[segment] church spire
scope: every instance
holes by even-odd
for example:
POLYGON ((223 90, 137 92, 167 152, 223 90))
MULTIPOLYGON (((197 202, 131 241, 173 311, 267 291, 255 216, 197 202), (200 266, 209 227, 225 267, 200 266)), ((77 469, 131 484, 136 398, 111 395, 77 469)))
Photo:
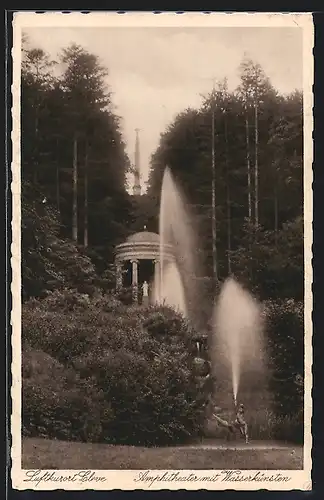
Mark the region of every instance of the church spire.
POLYGON ((136 197, 137 196, 141 195, 140 174, 140 155, 139 136, 139 128, 135 129, 136 134, 135 147, 135 155, 134 176, 134 180, 133 193, 136 197))

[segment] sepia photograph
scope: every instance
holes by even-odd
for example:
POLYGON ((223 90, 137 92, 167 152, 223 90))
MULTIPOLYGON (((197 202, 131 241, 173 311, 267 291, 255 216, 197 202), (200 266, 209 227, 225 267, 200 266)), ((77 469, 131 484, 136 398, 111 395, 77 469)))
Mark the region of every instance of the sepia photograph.
POLYGON ((310 14, 275 14, 129 13, 44 13, 40 15, 30 12, 13 15, 13 151, 12 174, 13 222, 12 261, 12 481, 17 489, 311 489, 311 480, 312 194, 312 19, 310 14))

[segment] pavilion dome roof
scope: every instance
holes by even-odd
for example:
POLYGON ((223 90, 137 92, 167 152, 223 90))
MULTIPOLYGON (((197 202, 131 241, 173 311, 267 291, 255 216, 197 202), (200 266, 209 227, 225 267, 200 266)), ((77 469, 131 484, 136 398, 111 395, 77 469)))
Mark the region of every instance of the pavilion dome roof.
POLYGON ((145 231, 147 230, 140 232, 138 232, 130 236, 126 239, 126 243, 136 244, 137 243, 159 243, 160 239, 159 234, 153 232, 145 231))

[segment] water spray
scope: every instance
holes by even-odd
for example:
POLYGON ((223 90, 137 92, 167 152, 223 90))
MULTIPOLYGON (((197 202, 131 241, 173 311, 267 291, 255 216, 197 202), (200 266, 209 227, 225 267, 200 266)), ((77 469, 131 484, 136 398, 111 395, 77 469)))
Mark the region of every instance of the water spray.
MULTIPOLYGON (((185 202, 179 190, 174 181, 169 168, 166 166, 162 180, 159 219, 159 234, 160 238, 159 253, 159 269, 155 281, 154 288, 158 303, 171 307, 187 318, 188 313, 185 281, 185 277, 198 274, 194 257, 196 244, 185 202)), ((191 288, 196 288, 191 283, 191 288)))
POLYGON ((223 285, 214 310, 213 324, 215 339, 216 339, 212 355, 216 358, 214 363, 217 364, 218 353, 221 353, 225 358, 227 369, 232 380, 232 391, 235 407, 237 407, 237 395, 242 392, 240 386, 242 371, 254 364, 262 369, 262 358, 259 357, 263 346, 261 333, 262 323, 261 310, 258 304, 248 291, 232 278, 228 278, 223 285))

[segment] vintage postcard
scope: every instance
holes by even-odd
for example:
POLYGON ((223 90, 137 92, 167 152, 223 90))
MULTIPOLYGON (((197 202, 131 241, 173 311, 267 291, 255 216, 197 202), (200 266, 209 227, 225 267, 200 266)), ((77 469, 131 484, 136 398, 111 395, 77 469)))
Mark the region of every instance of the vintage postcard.
POLYGON ((11 476, 13 488, 21 490, 114 490, 200 490, 311 490, 312 348, 312 146, 313 22, 311 14, 102 12, 98 13, 16 12, 13 19, 12 242, 12 355, 11 476))

